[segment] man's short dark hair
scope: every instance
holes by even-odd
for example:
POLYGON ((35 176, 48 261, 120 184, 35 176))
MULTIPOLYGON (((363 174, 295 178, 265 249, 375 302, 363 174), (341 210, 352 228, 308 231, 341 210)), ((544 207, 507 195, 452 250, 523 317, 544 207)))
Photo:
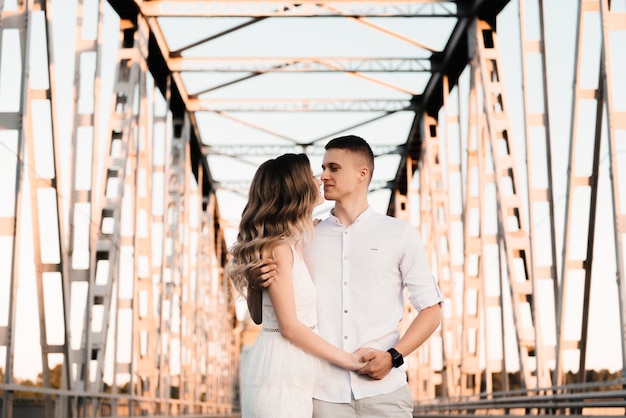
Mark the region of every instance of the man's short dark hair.
POLYGON ((354 153, 362 155, 369 164, 371 172, 370 174, 373 174, 374 166, 374 154, 369 144, 361 137, 354 135, 347 135, 345 136, 337 137, 329 141, 325 146, 325 150, 334 149, 340 149, 347 150, 354 153))

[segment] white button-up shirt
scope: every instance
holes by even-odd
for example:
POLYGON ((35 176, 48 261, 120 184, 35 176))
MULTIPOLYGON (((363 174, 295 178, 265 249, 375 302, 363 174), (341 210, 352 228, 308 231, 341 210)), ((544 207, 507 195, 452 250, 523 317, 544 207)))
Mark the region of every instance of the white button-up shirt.
MULTIPOLYGON (((386 350, 394 346, 399 338, 399 323, 403 316, 404 307, 403 288, 407 288, 410 302, 418 311, 441 302, 443 298, 429 267, 421 239, 414 227, 405 221, 377 213, 369 208, 351 225, 346 227, 333 215, 317 225, 314 238, 305 251, 305 260, 317 289, 318 301, 318 324, 321 337, 350 353, 363 346, 386 350)), ((344 402, 392 392, 406 383, 405 367, 393 368, 383 380, 377 380, 322 362, 322 369, 314 395, 315 398, 329 402, 344 402)))

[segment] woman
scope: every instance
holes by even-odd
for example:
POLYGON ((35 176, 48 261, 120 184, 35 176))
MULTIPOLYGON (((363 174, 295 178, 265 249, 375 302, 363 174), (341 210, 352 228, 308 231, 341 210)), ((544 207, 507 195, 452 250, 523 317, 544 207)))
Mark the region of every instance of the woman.
POLYGON ((247 295, 251 286, 248 277, 250 270, 260 266, 262 258, 271 257, 277 266, 277 280, 267 289, 262 290, 262 309, 263 327, 242 367, 242 418, 312 417, 312 394, 320 358, 345 369, 356 370, 364 366, 360 359, 361 352, 348 353, 323 340, 317 332, 316 290, 302 257, 302 248, 313 233, 312 211, 324 201, 320 191, 321 181, 313 177, 308 157, 304 154, 286 154, 261 164, 251 183, 248 202, 243 211, 237 240, 231 250, 230 277, 236 289, 243 295, 247 295))

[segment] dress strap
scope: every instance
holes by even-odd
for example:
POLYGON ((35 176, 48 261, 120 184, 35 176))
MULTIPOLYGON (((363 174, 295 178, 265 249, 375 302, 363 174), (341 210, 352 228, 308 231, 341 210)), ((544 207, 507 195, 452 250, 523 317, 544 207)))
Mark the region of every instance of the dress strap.
POLYGON ((303 257, 301 253, 297 250, 296 246, 293 242, 289 242, 290 247, 292 251, 292 253, 294 257, 294 261, 298 261, 303 259, 303 257))

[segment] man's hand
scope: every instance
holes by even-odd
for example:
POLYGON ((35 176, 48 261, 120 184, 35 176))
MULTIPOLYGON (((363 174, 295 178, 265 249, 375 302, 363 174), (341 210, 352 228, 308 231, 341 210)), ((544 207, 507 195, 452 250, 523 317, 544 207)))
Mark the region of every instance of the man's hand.
POLYGON ((392 368, 392 363, 391 354, 385 351, 376 350, 372 350, 363 355, 363 360, 368 363, 362 368, 358 370, 358 373, 362 375, 367 375, 373 379, 378 380, 382 379, 389 373, 392 368))
POLYGON ((274 281, 276 276, 277 266, 272 258, 262 259, 263 263, 260 267, 250 270, 249 280, 251 284, 254 288, 266 288, 270 286, 274 281))

